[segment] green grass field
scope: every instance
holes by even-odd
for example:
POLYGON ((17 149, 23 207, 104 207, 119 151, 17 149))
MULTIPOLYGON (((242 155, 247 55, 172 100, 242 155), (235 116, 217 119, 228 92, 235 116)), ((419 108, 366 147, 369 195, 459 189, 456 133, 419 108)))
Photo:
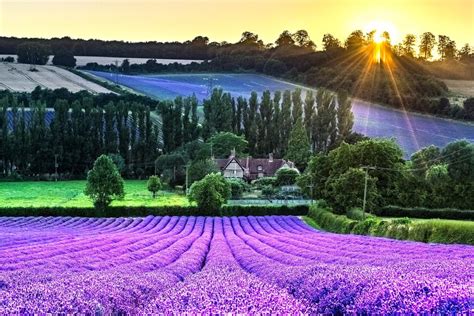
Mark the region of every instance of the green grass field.
MULTIPOLYGON (((0 182, 0 207, 55 207, 59 206, 66 207, 90 207, 94 205, 83 192, 87 181, 61 181, 59 182, 0 182)), ((125 183, 125 199, 112 202, 112 206, 185 206, 190 204, 185 195, 170 192, 160 191, 154 200, 146 187, 146 181, 134 180, 127 180, 125 183)))

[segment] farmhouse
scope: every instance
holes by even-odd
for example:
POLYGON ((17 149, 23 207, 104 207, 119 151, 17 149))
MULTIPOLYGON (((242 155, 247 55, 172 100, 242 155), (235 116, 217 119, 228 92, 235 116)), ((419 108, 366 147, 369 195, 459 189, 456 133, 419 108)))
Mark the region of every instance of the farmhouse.
POLYGON ((237 158, 235 155, 235 151, 232 151, 230 156, 225 159, 214 159, 215 162, 225 178, 240 178, 249 181, 255 180, 259 178, 275 176, 277 171, 282 168, 295 168, 293 162, 282 159, 274 159, 273 154, 269 154, 269 158, 254 158, 250 157, 242 158, 237 158))

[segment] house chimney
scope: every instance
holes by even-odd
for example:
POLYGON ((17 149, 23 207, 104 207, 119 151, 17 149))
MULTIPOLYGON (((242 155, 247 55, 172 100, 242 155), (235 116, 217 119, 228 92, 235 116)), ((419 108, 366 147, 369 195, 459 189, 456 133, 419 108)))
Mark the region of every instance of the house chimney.
POLYGON ((269 156, 269 162, 273 162, 273 153, 270 153, 269 156))
POLYGON ((235 148, 231 150, 231 153, 229 158, 235 158, 236 154, 236 152, 235 148))

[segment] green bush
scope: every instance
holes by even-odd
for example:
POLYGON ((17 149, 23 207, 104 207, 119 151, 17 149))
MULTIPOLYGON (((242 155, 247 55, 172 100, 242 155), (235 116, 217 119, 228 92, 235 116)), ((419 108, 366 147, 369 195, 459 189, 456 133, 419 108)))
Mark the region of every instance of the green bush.
POLYGON ((412 221, 407 218, 403 218, 392 220, 382 220, 376 217, 371 216, 363 220, 354 220, 342 215, 333 214, 330 208, 322 208, 317 204, 309 208, 308 216, 313 220, 323 229, 331 232, 340 233, 347 233, 385 237, 402 240, 411 240, 423 242, 440 243, 445 243, 450 244, 454 243, 474 245, 474 226, 472 222, 452 221, 446 221, 437 219, 422 221, 412 221))
POLYGON ((251 183, 254 188, 259 190, 266 186, 270 185, 271 186, 275 186, 276 182, 276 177, 263 177, 253 181, 251 183))
POLYGON ((370 214, 366 213, 365 213, 359 208, 354 208, 347 211, 346 216, 351 219, 356 220, 363 220, 369 216, 371 216, 370 214))
POLYGON ((431 219, 433 218, 446 219, 469 220, 474 221, 474 210, 462 210, 449 208, 441 209, 432 209, 420 207, 413 207, 413 208, 394 206, 388 206, 381 208, 374 211, 375 215, 383 217, 405 217, 418 218, 431 219))
POLYGON ((233 178, 229 179, 225 179, 230 185, 232 198, 240 198, 245 191, 248 191, 249 187, 249 186, 244 180, 237 178, 233 178))
POLYGON ((84 217, 142 217, 151 215, 156 216, 256 216, 279 215, 290 215, 299 216, 308 214, 308 206, 304 205, 290 206, 285 205, 279 206, 252 206, 230 205, 224 205, 218 210, 211 211, 209 210, 201 210, 196 206, 169 206, 147 207, 112 206, 103 211, 97 210, 92 207, 77 207, 73 208, 67 207, 43 207, 39 208, 35 207, 6 207, 0 208, 0 216, 18 217, 39 216, 61 216, 84 217))

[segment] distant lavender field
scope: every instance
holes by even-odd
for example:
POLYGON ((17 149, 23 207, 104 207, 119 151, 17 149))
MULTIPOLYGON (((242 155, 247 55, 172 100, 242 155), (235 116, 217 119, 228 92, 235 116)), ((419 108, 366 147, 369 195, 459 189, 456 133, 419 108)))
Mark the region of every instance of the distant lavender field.
MULTIPOLYGON (((433 144, 443 148, 447 143, 459 139, 467 139, 474 143, 474 124, 465 123, 399 111, 355 99, 353 103, 353 110, 355 117, 354 130, 372 137, 394 137, 404 150, 406 158, 419 149, 433 144)), ((194 94, 201 100, 208 97, 209 80, 214 87, 220 87, 234 96, 241 96, 248 97, 253 90, 260 94, 266 90, 272 91, 291 89, 295 89, 296 85, 265 76, 252 74, 177 74, 138 76, 118 75, 101 72, 90 72, 102 78, 110 80, 152 97, 160 99, 171 99, 177 96, 194 94)))

